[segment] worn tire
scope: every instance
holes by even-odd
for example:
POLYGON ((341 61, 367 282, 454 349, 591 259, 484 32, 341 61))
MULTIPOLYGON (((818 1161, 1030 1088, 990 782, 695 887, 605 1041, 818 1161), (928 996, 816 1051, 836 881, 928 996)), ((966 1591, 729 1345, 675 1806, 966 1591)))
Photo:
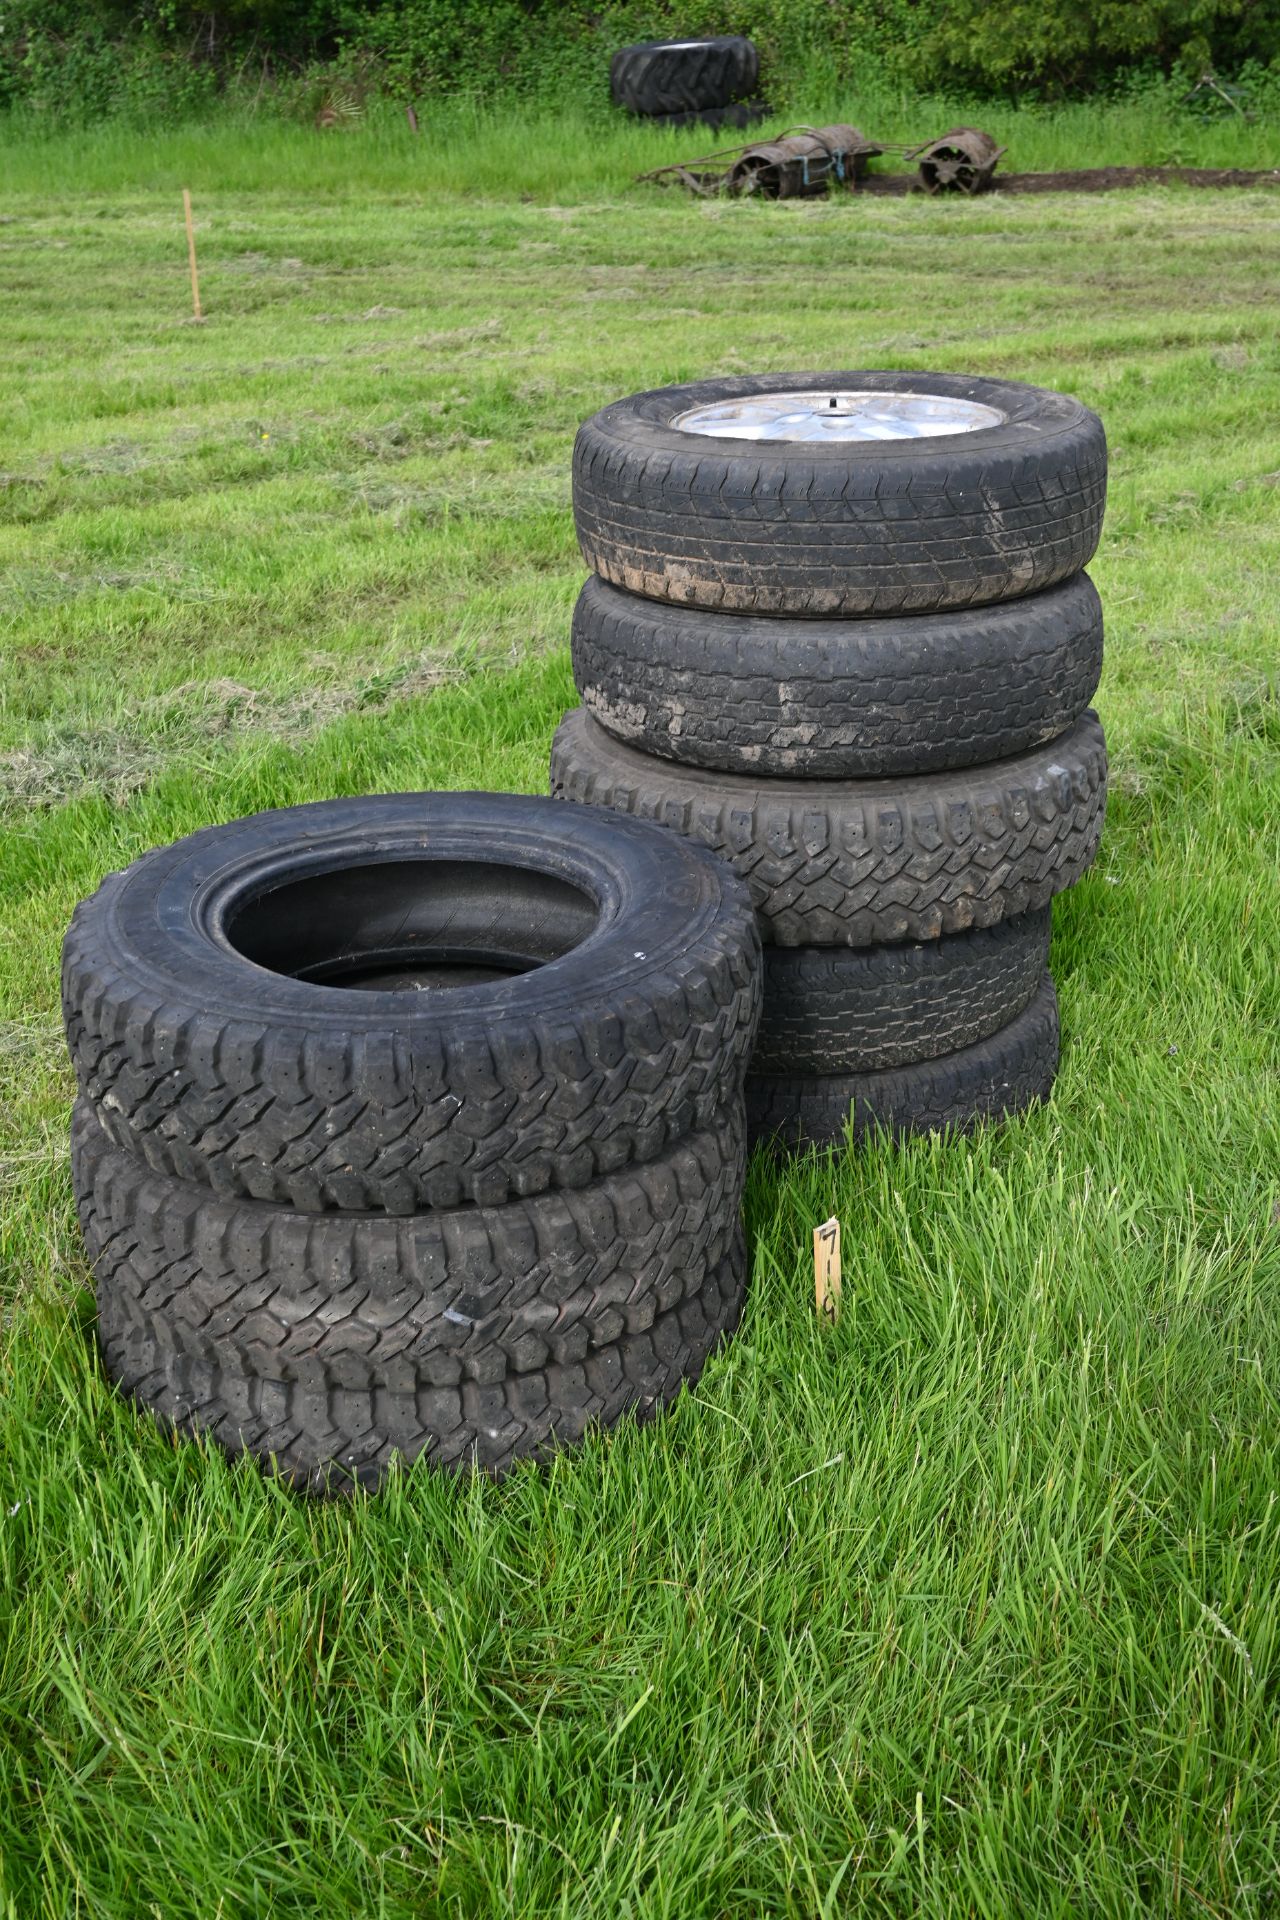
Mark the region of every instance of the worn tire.
POLYGON ((764 956, 764 1008, 751 1070, 755 1075, 873 1074, 966 1049, 1008 1025, 1031 1002, 1044 976, 1050 945, 1051 911, 1045 907, 995 924, 923 942, 856 948, 767 947, 764 956))
POLYGON ((660 41, 631 45, 616 52, 611 61, 610 82, 613 101, 636 114, 649 117, 684 114, 695 115, 707 109, 724 108, 752 90, 759 76, 759 58, 753 43, 743 36, 734 35, 689 41, 660 41))
POLYGON ((97 1292, 101 1349, 108 1375, 165 1422, 212 1434, 229 1453, 250 1452, 314 1491, 376 1485, 393 1455, 497 1471, 632 1410, 651 1411, 696 1372, 715 1337, 735 1320, 745 1274, 739 1213, 744 1163, 742 1104, 714 1130, 680 1142, 659 1162, 608 1177, 583 1194, 546 1194, 500 1207, 422 1213, 406 1221, 374 1215, 304 1215, 257 1202, 220 1199, 199 1186, 156 1173, 110 1144, 83 1100, 72 1123, 73 1181, 97 1292))
POLYGON ((1087 708, 1100 678, 1103 643, 1102 603, 1083 572, 1039 595, 986 608, 879 620, 797 621, 677 608, 620 591, 593 576, 582 589, 573 616, 572 655, 575 684, 587 710, 609 732, 640 750, 684 764, 734 773, 804 779, 909 775, 969 766, 1018 754, 1071 728, 1087 708))
POLYGON ((234 1194, 307 1209, 410 1211, 579 1186, 630 1163, 650 1160, 737 1098, 759 1015, 759 942, 746 889, 700 848, 677 849, 668 835, 585 811, 572 825, 549 801, 518 796, 437 793, 322 802, 211 828, 142 858, 77 909, 64 944, 62 1005, 78 1083, 112 1139, 156 1168, 234 1194), (410 992, 402 980, 440 956, 531 965, 531 971, 438 992, 410 992), (389 990, 337 991, 322 980, 369 977, 401 982, 389 990))
POLYGON ((793 1151, 809 1146, 843 1145, 851 1128, 855 1141, 880 1128, 897 1137, 945 1130, 964 1131, 985 1120, 998 1120, 1026 1109, 1051 1093, 1059 1058, 1059 1027, 1056 994, 1046 971, 1031 1002, 1010 1024, 986 1038, 956 1052, 910 1065, 866 1074, 748 1076, 746 1091, 749 1137, 753 1145, 769 1143, 793 1151))
POLYGON ((1018 383, 949 374, 846 372, 734 376, 642 393, 611 403, 580 426, 573 454, 574 513, 581 551, 589 567, 612 584, 650 598, 719 610, 807 617, 920 613, 992 603, 1041 591, 1082 570, 1097 547, 1105 502, 1106 446, 1101 420, 1075 399, 1018 383), (1001 424, 925 440, 752 442, 685 432, 672 423, 687 410, 721 400, 810 388, 918 393, 977 401, 999 409, 1001 424))
POLYGON ((1101 723, 1091 710, 1069 732, 1050 744, 991 765, 894 781, 837 782, 755 779, 676 766, 616 741, 579 708, 568 714, 553 738, 550 789, 557 798, 606 807, 664 824, 727 859, 748 882, 766 945, 863 947, 885 942, 932 939, 1034 910, 1079 879, 1097 853, 1105 813, 1106 757, 1101 723))

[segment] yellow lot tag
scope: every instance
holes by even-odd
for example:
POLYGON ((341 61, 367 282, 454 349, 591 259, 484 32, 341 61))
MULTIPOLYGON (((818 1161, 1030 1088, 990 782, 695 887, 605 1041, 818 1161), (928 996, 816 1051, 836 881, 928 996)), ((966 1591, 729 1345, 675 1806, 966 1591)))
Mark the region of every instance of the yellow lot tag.
POLYGON ((814 1230, 813 1236, 816 1310, 821 1321, 831 1326, 835 1325, 839 1316, 841 1301, 841 1253, 839 1220, 834 1216, 814 1230))

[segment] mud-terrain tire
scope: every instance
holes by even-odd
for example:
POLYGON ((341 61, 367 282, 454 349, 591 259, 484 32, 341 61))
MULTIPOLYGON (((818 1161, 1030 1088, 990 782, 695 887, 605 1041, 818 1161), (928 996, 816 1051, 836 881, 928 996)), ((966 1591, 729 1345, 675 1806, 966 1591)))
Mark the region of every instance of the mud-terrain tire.
POLYGON ((718 861, 644 825, 583 811, 572 824, 550 801, 519 796, 439 793, 340 800, 274 812, 206 830, 144 857, 77 908, 63 948, 63 1014, 79 1084, 111 1138, 155 1168, 226 1192, 308 1210, 408 1212, 574 1187, 657 1154, 737 1099, 759 1016, 759 940, 746 891, 718 861))
POLYGON ((1101 837, 1106 799, 1106 754, 1101 724, 1092 710, 1056 741, 994 764, 909 779, 834 782, 752 778, 677 766, 614 740, 579 707, 566 716, 553 739, 550 775, 553 796, 660 822, 727 859, 748 882, 766 945, 863 947, 885 942, 928 940, 1035 910, 1076 882, 1092 863, 1101 837))
POLYGON ((876 371, 735 376, 656 390, 614 401, 580 426, 573 454, 574 512, 581 552, 589 567, 612 584, 650 598, 726 611, 813 617, 892 615, 983 605, 1042 591, 1082 570, 1097 547, 1105 502, 1106 450, 1102 421, 1078 400, 1022 384, 960 375, 876 371), (684 431, 675 420, 712 403, 795 391, 907 393, 979 403, 999 411, 1000 423, 935 437, 861 441, 751 440, 684 431))
POLYGON ((683 114, 696 115, 707 109, 724 108, 752 90, 759 76, 759 56, 753 43, 743 36, 733 35, 686 41, 659 41, 626 46, 614 54, 609 72, 613 102, 640 116, 652 117, 683 114))
POLYGON ((739 1211, 743 1164, 742 1102, 716 1133, 692 1136, 657 1163, 607 1178, 585 1194, 545 1194, 501 1208, 422 1213, 412 1218, 294 1214, 265 1203, 220 1199, 204 1188, 154 1172, 109 1143, 83 1100, 72 1123, 72 1178, 97 1291, 100 1345, 108 1375, 165 1424, 211 1434, 229 1453, 250 1452, 312 1492, 376 1487, 393 1455, 500 1472, 518 1459, 580 1438, 589 1423, 654 1412, 697 1372, 717 1338, 735 1324, 746 1274, 739 1211))
POLYGON ((985 608, 877 620, 801 621, 710 612, 647 600, 589 578, 572 616, 574 680, 587 711, 608 731, 642 751, 684 764, 741 774, 798 778, 885 777, 965 767, 1014 755, 1069 730, 1089 705, 1102 671, 1103 626, 1100 596, 1084 573, 1038 595, 985 608))
POLYGON ((1051 1093, 1059 1059, 1059 1027, 1056 993, 1046 971, 1031 1002, 1011 1023, 981 1041, 941 1057, 873 1073, 829 1076, 749 1075, 746 1087, 749 1138, 753 1144, 771 1143, 786 1150, 844 1144, 850 1127, 855 1141, 880 1127, 895 1137, 945 1130, 964 1131, 984 1120, 998 1120, 1024 1110, 1051 1093))
POLYGON ((1050 949, 1051 911, 1045 907, 996 924, 923 942, 873 946, 859 949, 767 947, 764 954, 764 1006, 751 1073, 793 1076, 877 1073, 960 1051, 1006 1027, 1031 1002, 1043 979, 1050 949))

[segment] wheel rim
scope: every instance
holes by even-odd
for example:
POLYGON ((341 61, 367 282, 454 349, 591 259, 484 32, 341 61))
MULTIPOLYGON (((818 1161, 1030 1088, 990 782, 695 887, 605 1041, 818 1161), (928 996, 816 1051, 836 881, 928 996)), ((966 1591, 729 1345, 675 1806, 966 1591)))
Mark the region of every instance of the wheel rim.
POLYGON ((1005 417, 997 408, 954 397, 915 393, 817 389, 727 399, 684 411, 671 424, 689 434, 760 441, 862 442, 938 437, 987 429, 1002 424, 1005 417))

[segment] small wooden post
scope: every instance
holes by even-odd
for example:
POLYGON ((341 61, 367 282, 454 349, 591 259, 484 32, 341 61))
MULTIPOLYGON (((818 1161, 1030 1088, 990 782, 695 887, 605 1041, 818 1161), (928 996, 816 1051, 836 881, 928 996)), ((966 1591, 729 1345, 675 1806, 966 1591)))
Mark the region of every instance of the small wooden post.
POLYGON ((200 297, 190 189, 183 188, 183 197, 191 279, 194 317, 198 321, 203 319, 200 297))
POLYGON ((829 1326, 834 1326, 839 1319, 841 1300, 841 1238, 839 1220, 834 1216, 813 1232, 815 1287, 815 1303, 819 1319, 829 1326))

